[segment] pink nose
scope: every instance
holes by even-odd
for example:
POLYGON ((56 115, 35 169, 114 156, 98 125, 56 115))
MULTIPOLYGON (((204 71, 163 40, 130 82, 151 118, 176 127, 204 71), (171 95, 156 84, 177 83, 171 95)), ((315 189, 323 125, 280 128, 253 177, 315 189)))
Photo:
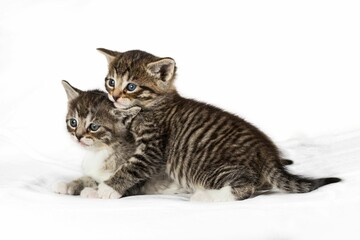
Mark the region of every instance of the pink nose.
POLYGON ((113 96, 114 101, 116 102, 120 97, 121 96, 113 96))

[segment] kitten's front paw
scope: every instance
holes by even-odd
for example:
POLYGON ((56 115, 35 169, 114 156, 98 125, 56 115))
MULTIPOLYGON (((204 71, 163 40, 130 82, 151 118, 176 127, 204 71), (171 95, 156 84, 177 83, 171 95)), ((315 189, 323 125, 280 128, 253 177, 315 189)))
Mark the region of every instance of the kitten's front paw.
POLYGON ((67 184, 64 182, 58 182, 56 183, 52 186, 53 192, 61 194, 67 194, 67 184))
POLYGON ((99 198, 106 199, 117 199, 121 197, 121 195, 116 191, 112 188, 104 183, 101 183, 98 188, 97 195, 98 193, 99 198))
POLYGON ((86 198, 99 198, 98 191, 96 189, 88 187, 85 188, 81 191, 80 196, 86 198))
POLYGON ((53 185, 53 190, 55 193, 64 194, 73 195, 75 194, 75 190, 73 186, 64 182, 58 182, 53 185))

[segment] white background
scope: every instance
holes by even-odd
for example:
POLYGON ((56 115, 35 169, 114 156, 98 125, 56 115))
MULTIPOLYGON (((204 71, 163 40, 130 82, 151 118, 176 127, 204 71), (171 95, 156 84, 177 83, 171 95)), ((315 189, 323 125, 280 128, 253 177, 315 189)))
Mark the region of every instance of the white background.
MULTIPOLYGON (((243 117, 257 126, 278 142, 300 137, 310 141, 315 136, 356 131, 360 129, 359 92, 360 66, 360 5, 358 1, 159 1, 117 1, 113 0, 89 1, 39 1, 1 0, 0 5, 0 133, 3 166, 7 166, 10 157, 23 152, 39 160, 53 159, 54 164, 75 159, 80 152, 69 139, 65 129, 66 96, 59 81, 65 79, 80 89, 103 88, 103 82, 107 69, 106 59, 94 49, 101 47, 119 51, 141 49, 162 57, 171 57, 176 60, 178 69, 177 88, 182 95, 213 104, 243 117)), ((15 179, 23 170, 12 169, 8 179, 15 179)), ((8 173, 9 169, 3 168, 0 173, 8 173)), ((6 187, 7 183, 4 179, 0 184, 6 187)))
POLYGON ((180 94, 216 105, 241 116, 258 126, 277 141, 285 140, 299 135, 314 136, 325 133, 351 130, 360 128, 360 112, 358 108, 360 97, 358 83, 360 79, 360 24, 359 3, 348 1, 190 1, 85 1, 1 1, 0 6, 1 42, 0 66, 1 128, 16 130, 20 137, 36 148, 52 147, 57 144, 69 141, 61 136, 64 132, 64 115, 66 111, 66 98, 60 82, 64 78, 80 89, 98 88, 104 89, 103 82, 107 69, 106 59, 94 49, 101 47, 121 51, 141 49, 162 57, 168 56, 177 60, 178 72, 177 84, 180 94))

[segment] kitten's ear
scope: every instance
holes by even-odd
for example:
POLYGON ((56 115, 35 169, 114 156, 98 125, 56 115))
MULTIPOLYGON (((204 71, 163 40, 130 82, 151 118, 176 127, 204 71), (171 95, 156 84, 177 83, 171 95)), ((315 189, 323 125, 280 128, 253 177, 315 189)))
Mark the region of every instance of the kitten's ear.
POLYGON ((171 58, 164 58, 155 62, 149 63, 147 66, 147 71, 150 75, 154 76, 159 79, 163 81, 163 82, 167 82, 173 78, 175 74, 176 69, 176 65, 175 61, 171 58))
POLYGON ((115 117, 124 119, 127 118, 131 121, 141 110, 141 108, 139 107, 131 107, 133 108, 125 109, 121 109, 123 110, 117 109, 118 108, 112 110, 111 112, 115 117))
POLYGON ((105 55, 106 58, 108 62, 109 65, 114 59, 114 58, 120 54, 122 53, 118 52, 102 48, 97 48, 98 51, 104 55, 105 55))
POLYGON ((79 96, 79 95, 82 91, 76 88, 75 88, 68 83, 67 81, 63 80, 62 79, 62 84, 66 92, 68 99, 68 101, 70 101, 74 99, 79 96))

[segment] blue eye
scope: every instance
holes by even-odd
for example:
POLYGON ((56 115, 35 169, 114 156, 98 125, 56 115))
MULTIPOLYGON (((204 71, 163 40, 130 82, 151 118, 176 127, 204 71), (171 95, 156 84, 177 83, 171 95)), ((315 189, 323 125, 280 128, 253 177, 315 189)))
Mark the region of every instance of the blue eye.
POLYGON ((89 126, 89 128, 90 130, 95 132, 96 131, 100 128, 100 125, 96 125, 98 124, 91 123, 89 126))
POLYGON ((108 86, 112 88, 115 87, 115 80, 113 79, 109 79, 108 82, 108 86))
POLYGON ((77 120, 73 118, 69 120, 69 124, 72 128, 76 128, 77 126, 77 120))
POLYGON ((129 92, 130 90, 130 92, 135 90, 137 86, 136 84, 130 83, 126 86, 126 88, 129 92))

